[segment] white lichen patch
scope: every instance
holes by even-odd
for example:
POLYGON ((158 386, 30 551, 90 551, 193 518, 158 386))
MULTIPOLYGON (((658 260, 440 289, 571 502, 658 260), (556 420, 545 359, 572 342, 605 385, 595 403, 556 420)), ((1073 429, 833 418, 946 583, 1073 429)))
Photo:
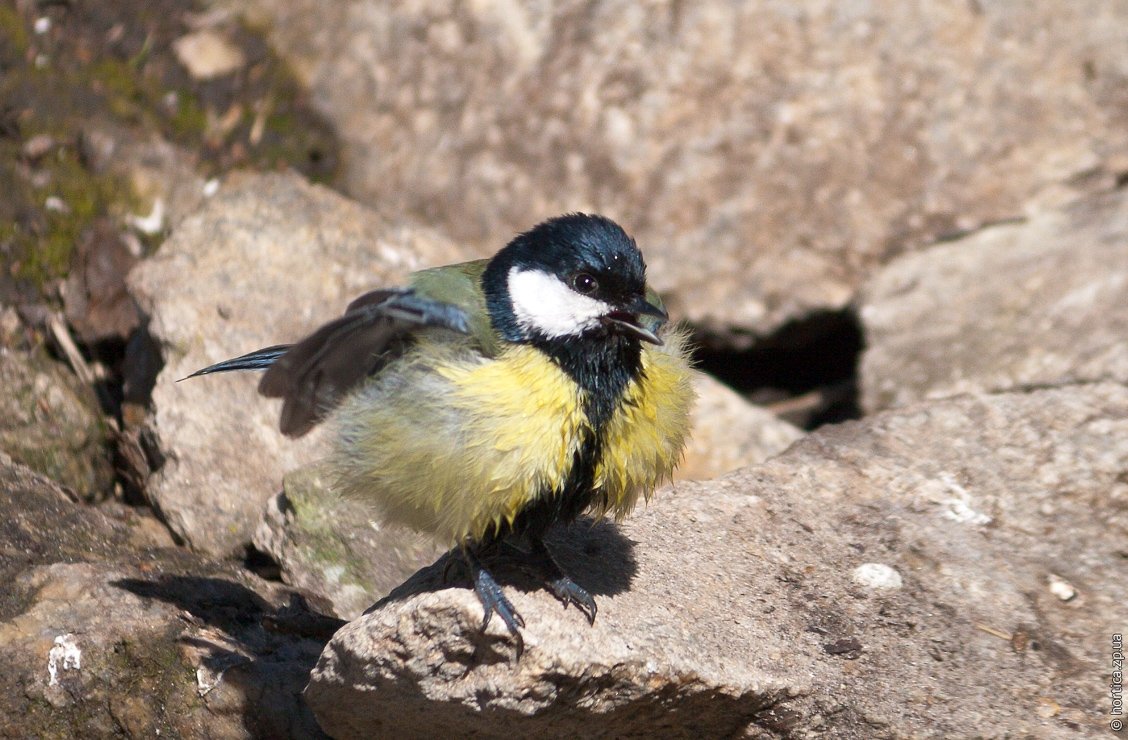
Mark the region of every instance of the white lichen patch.
POLYGON ((938 482, 943 488, 943 493, 932 498, 942 507, 943 516, 954 521, 965 524, 984 525, 991 523, 992 517, 974 508, 974 499, 971 493, 961 485, 950 475, 940 475, 938 482))
POLYGON ((82 655, 74 635, 69 632, 55 637, 53 647, 49 650, 48 659, 49 686, 58 685, 59 670, 80 670, 82 655))

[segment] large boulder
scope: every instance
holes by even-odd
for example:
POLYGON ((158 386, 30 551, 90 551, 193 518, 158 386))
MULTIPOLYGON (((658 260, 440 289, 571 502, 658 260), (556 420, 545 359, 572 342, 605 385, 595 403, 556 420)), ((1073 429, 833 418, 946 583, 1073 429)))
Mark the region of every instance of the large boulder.
POLYGON ((925 402, 812 434, 772 460, 711 482, 681 483, 624 524, 573 528, 554 543, 565 568, 598 599, 599 613, 594 626, 523 577, 501 577, 527 624, 523 657, 496 618, 482 634, 480 603, 464 584, 444 582, 445 561, 421 573, 332 638, 313 673, 306 696, 324 730, 339 739, 381 736, 621 736, 644 735, 773 737, 824 733, 837 737, 986 735, 1103 737, 1107 731, 1107 651, 1112 634, 1124 631, 1128 584, 1119 578, 1128 531, 1128 389, 1113 383, 925 402))
POLYGON ((843 308, 873 266, 946 235, 1109 188, 1128 166, 1128 130, 1122 124, 1128 6, 1103 0, 927 3, 754 2, 635 3, 630 0, 495 2, 426 6, 411 3, 256 0, 229 4, 262 28, 310 86, 313 103, 338 127, 347 191, 388 213, 418 217, 486 254, 532 222, 565 210, 597 209, 622 220, 645 246, 662 250, 651 260, 652 276, 679 313, 721 332, 766 332, 814 310, 843 308))
POLYGON ((1128 383, 1128 298, 1128 193, 1120 190, 1016 223, 992 227, 956 241, 898 259, 876 274, 859 297, 860 313, 868 344, 859 369, 863 405, 868 411, 899 405, 923 398, 937 398, 965 392, 988 392, 1107 380, 1128 383))

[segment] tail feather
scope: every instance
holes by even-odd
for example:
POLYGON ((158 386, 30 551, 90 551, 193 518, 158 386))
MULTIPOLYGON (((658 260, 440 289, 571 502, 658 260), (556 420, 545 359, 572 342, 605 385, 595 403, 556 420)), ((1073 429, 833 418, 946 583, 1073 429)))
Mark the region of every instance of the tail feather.
POLYGON ((192 373, 181 380, 214 373, 242 370, 265 370, 272 365, 294 345, 284 344, 265 348, 211 365, 192 373))

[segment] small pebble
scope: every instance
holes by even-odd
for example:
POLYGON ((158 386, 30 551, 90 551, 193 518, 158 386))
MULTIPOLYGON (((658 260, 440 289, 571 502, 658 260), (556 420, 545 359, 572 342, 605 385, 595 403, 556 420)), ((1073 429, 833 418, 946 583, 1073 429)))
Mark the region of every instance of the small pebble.
POLYGON ((1076 589, 1068 582, 1056 575, 1050 574, 1047 579, 1050 592, 1064 602, 1072 601, 1077 595, 1076 589))
POLYGON ((901 576, 893 567, 878 563, 865 563, 855 568, 852 573, 852 580, 857 584, 869 588, 879 590, 893 590, 901 588, 903 584, 901 576))

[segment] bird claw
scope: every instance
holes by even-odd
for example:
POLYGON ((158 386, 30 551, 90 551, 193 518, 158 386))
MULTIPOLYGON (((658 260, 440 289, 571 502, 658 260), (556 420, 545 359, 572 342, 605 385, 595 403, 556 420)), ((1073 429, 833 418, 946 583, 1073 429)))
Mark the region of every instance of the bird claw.
POLYGON ((556 598, 562 602, 565 608, 571 604, 583 613, 591 625, 593 625, 597 611, 597 605, 594 599, 589 593, 565 575, 547 581, 547 586, 556 598))

